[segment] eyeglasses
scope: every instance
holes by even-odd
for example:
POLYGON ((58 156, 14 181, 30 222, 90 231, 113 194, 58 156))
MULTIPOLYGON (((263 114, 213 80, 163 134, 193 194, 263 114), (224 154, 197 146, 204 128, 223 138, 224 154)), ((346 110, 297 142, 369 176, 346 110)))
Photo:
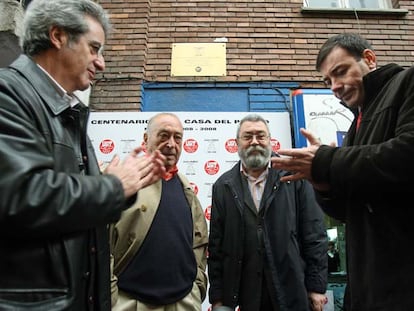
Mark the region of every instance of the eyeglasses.
POLYGON ((97 55, 99 57, 103 55, 104 47, 105 46, 96 41, 88 41, 88 43, 90 50, 93 55, 97 55))
POLYGON ((242 140, 246 142, 250 142, 253 141, 254 137, 258 142, 265 142, 269 137, 268 135, 264 133, 252 134, 246 133, 239 137, 242 140))

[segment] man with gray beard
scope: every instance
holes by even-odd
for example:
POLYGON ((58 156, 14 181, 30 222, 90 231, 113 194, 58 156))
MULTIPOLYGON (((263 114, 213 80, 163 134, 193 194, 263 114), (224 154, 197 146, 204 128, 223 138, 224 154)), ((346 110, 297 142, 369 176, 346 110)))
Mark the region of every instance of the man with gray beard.
POLYGON ((266 120, 259 115, 249 114, 241 120, 237 130, 237 143, 240 160, 234 167, 220 176, 213 186, 208 257, 208 271, 210 283, 209 296, 213 311, 234 310, 238 305, 241 311, 280 311, 284 310, 307 311, 322 311, 326 300, 325 294, 327 283, 327 238, 322 211, 315 200, 313 189, 308 182, 303 180, 287 183, 281 183, 280 178, 292 173, 271 168, 270 161, 272 154, 270 131, 266 120))

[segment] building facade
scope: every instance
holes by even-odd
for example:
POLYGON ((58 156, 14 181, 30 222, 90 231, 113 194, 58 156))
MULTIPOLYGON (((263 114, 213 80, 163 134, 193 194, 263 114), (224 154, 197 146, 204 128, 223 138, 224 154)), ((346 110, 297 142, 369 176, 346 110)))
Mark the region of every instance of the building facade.
MULTIPOLYGON (((215 0, 194 0, 188 1, 166 0, 96 0, 109 12, 114 28, 105 45, 106 72, 99 75, 90 92, 90 104, 97 111, 189 110, 237 110, 270 111, 283 108, 290 103, 292 90, 304 88, 324 88, 319 73, 314 69, 315 60, 319 47, 329 36, 342 32, 358 32, 370 41, 378 54, 379 65, 393 61, 405 67, 412 66, 414 57, 414 2, 398 0, 234 0, 227 1, 215 0), (187 44, 202 44, 221 43, 225 45, 225 69, 224 74, 175 75, 172 71, 173 45, 187 44)), ((0 5, 0 47, 2 54, 0 66, 6 66, 19 54, 18 40, 23 10, 31 0, 1 0, 0 5)), ((189 63, 193 61, 191 55, 187 55, 189 63)), ((209 67, 208 61, 204 66, 209 67)))
MULTIPOLYGON (((106 72, 99 76, 91 92, 91 105, 98 110, 132 110, 136 111, 156 109, 157 105, 174 110, 200 110, 205 104, 207 90, 228 90, 230 95, 236 89, 246 94, 249 110, 267 111, 290 101, 290 91, 297 88, 325 88, 314 65, 319 46, 330 36, 342 32, 358 32, 370 41, 378 54, 379 65, 394 61, 403 66, 412 66, 414 57, 414 2, 390 0, 325 0, 321 1, 303 0, 240 0, 220 1, 194 0, 188 1, 166 0, 98 0, 110 13, 114 29, 105 47, 106 72), (219 41, 226 44, 226 75, 216 76, 172 76, 172 48, 174 44, 189 43, 213 43, 219 41), (148 102, 155 87, 158 94, 157 103, 148 102), (261 94, 263 101, 254 102, 256 94, 261 94), (165 103, 159 97, 166 98, 165 103)), ((213 97, 214 103, 206 108, 218 107, 232 110, 234 103, 227 104, 213 97)), ((228 101, 231 96, 224 96, 228 101)))

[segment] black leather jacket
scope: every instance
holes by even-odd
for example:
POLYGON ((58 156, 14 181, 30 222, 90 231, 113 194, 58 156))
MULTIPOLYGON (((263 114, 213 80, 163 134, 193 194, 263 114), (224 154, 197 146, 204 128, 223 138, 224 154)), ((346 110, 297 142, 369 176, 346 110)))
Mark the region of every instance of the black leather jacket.
POLYGON ((87 118, 88 114, 85 106, 71 108, 69 102, 63 100, 45 73, 27 56, 22 55, 7 69, 0 70, 0 257, 0 310, 110 310, 109 244, 107 224, 117 220, 125 206, 125 200, 121 183, 113 176, 101 175, 92 146, 86 135, 87 118))

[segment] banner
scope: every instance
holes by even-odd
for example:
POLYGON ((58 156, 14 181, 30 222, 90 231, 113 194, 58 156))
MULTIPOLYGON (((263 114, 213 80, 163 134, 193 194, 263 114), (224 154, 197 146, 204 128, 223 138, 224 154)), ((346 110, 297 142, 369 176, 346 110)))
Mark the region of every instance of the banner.
MULTIPOLYGON (((177 165, 180 172, 188 178, 203 207, 208 225, 210 218, 212 184, 221 174, 230 169, 239 161, 236 139, 237 127, 240 121, 248 112, 172 112, 177 115, 183 124, 184 130, 182 153, 177 165)), ((143 143, 143 135, 149 119, 159 112, 92 112, 89 119, 88 132, 94 146, 98 160, 107 163, 117 154, 122 158, 126 156, 131 150, 143 143)), ((269 124, 273 151, 283 148, 292 148, 290 119, 288 112, 259 113, 269 124)), ((203 304, 203 311, 209 310, 208 297, 203 304)))

